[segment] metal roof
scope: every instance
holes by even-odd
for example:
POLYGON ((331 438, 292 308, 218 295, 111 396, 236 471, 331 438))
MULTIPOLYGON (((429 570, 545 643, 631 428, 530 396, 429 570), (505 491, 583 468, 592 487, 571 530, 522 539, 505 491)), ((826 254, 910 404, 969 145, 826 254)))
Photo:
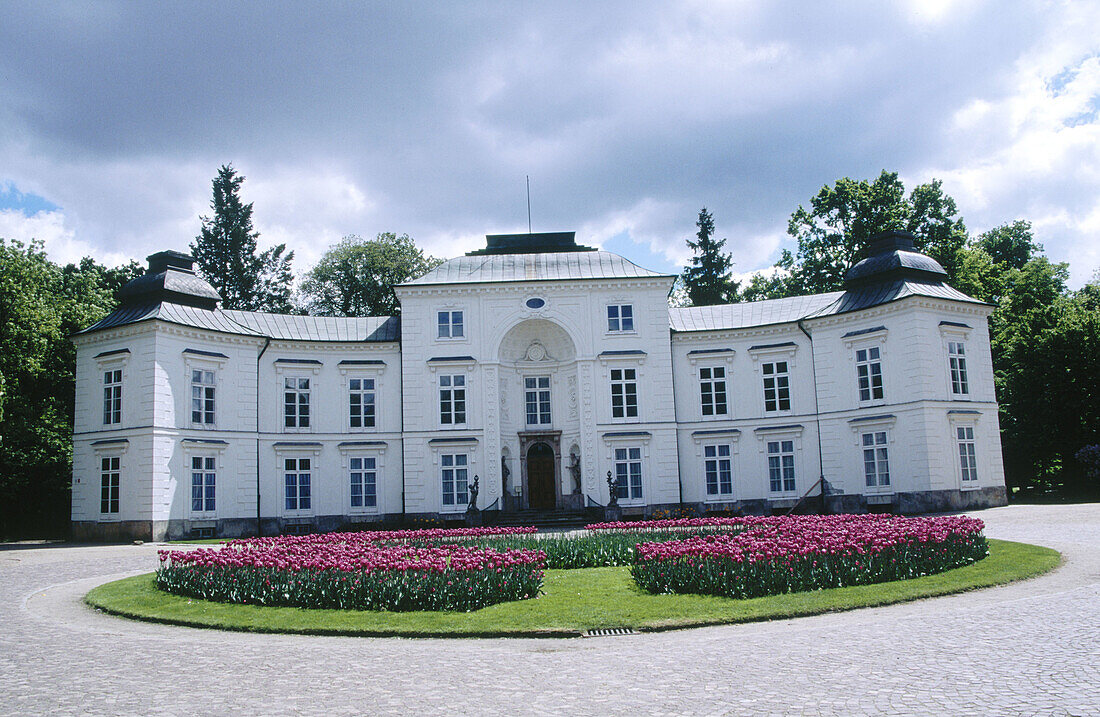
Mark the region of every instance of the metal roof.
POLYGON ((716 306, 669 308, 670 324, 673 331, 684 332, 734 329, 794 322, 835 302, 842 296, 844 292, 831 293, 716 306))
POLYGON ((602 251, 506 254, 463 256, 445 262, 428 274, 402 285, 407 286, 440 284, 518 282, 563 280, 643 278, 672 276, 645 269, 616 254, 602 251))

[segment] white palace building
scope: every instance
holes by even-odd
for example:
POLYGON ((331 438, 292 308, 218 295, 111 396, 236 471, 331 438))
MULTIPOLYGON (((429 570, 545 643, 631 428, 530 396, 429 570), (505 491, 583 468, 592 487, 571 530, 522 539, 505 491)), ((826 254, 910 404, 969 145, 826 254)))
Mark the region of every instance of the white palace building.
POLYGON ((613 482, 623 515, 649 515, 672 508, 723 514, 784 512, 793 508, 851 512, 886 510, 908 513, 1001 505, 1006 499, 987 322, 991 307, 946 285, 940 264, 915 251, 911 234, 891 233, 876 238, 870 256, 848 271, 843 292, 699 308, 668 308, 673 276, 648 271, 617 255, 576 245, 573 232, 487 236, 487 248, 447 261, 423 277, 397 287, 401 317, 343 318, 280 315, 219 309, 218 293, 193 271, 193 258, 170 250, 150 256, 148 273, 124 286, 121 307, 74 337, 77 352, 72 501, 73 535, 79 539, 151 539, 319 531, 424 518, 462 519, 478 479, 476 504, 484 521, 567 511, 601 513, 613 482))

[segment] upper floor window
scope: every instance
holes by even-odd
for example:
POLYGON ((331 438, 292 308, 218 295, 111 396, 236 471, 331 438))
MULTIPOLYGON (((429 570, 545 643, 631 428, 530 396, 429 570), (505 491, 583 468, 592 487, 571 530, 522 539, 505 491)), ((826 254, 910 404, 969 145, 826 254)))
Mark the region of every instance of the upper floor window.
POLYGON ((883 399, 884 395, 881 364, 880 348, 876 346, 856 350, 856 362, 859 397, 860 402, 883 399))
POLYGON ((731 448, 729 444, 704 445, 704 460, 706 491, 708 497, 729 496, 733 493, 732 473, 731 448))
POLYGON ((976 482, 978 478, 976 464, 976 451, 974 431, 973 426, 956 426, 956 433, 961 472, 961 479, 963 483, 976 482))
POLYGON ((702 416, 724 415, 728 414, 726 382, 726 367, 701 367, 699 370, 702 412, 702 416))
POLYGON ((377 506, 376 457, 350 457, 349 462, 350 494, 350 504, 352 508, 370 508, 377 506))
POLYGON ((638 417, 637 376, 636 369, 627 368, 625 369, 611 369, 612 417, 617 418, 638 417))
POLYGON ((120 456, 105 456, 101 458, 101 497, 100 512, 104 514, 117 514, 120 510, 120 456))
POLYGON ((285 458, 284 464, 285 506, 287 511, 307 510, 311 509, 311 458, 285 458))
POLYGON ((445 339, 464 338, 464 324, 463 311, 439 311, 437 314, 437 337, 445 339))
POLYGON ((440 455, 441 474, 442 502, 444 506, 463 506, 469 503, 468 482, 468 455, 464 453, 444 454, 440 455))
POLYGON ((446 425, 457 425, 466 423, 466 378, 464 374, 455 374, 439 376, 440 423, 446 425))
POLYGON ((103 420, 104 425, 119 424, 121 421, 122 369, 104 371, 103 385, 104 387, 103 420))
POLYGON ((765 408, 767 412, 791 410, 791 405, 788 364, 785 360, 777 362, 766 362, 762 366, 765 408))
POLYGON ((216 479, 215 456, 191 456, 191 484, 192 488, 191 509, 193 513, 211 513, 215 511, 216 505, 216 479))
POLYGON ((375 380, 371 378, 350 378, 349 383, 349 403, 350 419, 349 424, 351 428, 367 428, 374 427, 376 423, 375 390, 375 380))
POLYGON ((547 425, 551 423, 551 404, 550 377, 525 377, 525 395, 526 421, 528 425, 547 425))
POLYGON ((284 426, 288 428, 308 428, 310 424, 310 379, 305 377, 284 377, 284 426))
POLYGON ((865 473, 866 487, 877 487, 890 485, 887 439, 886 431, 877 431, 862 434, 863 457, 865 473))
POLYGON ((969 390, 964 342, 950 341, 948 343, 949 365, 952 395, 969 395, 969 390))
POLYGON ((794 452, 794 440, 783 440, 781 441, 768 441, 767 446, 770 489, 772 493, 786 493, 796 491, 796 486, 794 452))
POLYGON ((215 421, 215 402, 216 380, 215 372, 210 370, 193 369, 191 382, 192 386, 191 422, 196 424, 213 425, 215 421))
POLYGON ((621 304, 619 305, 608 305, 607 309, 608 329, 609 332, 634 332, 633 309, 631 304, 621 304))
POLYGON ((616 483, 616 490, 618 498, 624 500, 636 500, 642 498, 642 471, 641 448, 637 447, 615 448, 614 464, 616 483))

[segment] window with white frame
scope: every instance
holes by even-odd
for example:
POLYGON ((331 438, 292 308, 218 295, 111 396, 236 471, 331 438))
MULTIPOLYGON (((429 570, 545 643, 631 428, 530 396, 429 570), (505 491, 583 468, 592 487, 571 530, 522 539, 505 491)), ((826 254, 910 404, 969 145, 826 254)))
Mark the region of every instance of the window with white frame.
POLYGON ((284 428, 309 428, 311 419, 310 398, 311 389, 310 378, 298 376, 284 376, 283 383, 284 428))
POLYGON ((612 417, 617 418, 638 417, 637 370, 633 368, 623 368, 621 369, 611 369, 610 374, 612 405, 612 417))
POLYGON ((541 377, 524 377, 526 418, 527 425, 549 425, 551 421, 551 402, 550 377, 545 376, 541 377))
POLYGON ((621 500, 640 500, 642 496, 642 449, 638 447, 626 447, 614 449, 614 467, 617 497, 621 500))
POLYGON ((350 378, 348 383, 349 389, 349 424, 351 428, 367 428, 374 427, 376 423, 375 388, 375 380, 371 378, 350 378))
POLYGON ((216 375, 214 371, 203 369, 191 369, 191 420, 193 424, 210 425, 215 424, 215 407, 216 375))
POLYGON ((453 508, 467 505, 469 501, 468 484, 468 473, 469 455, 464 453, 444 453, 440 455, 442 500, 444 508, 453 508))
POLYGON ((114 369, 103 372, 103 425, 121 424, 122 382, 122 369, 114 369))
POLYGON ((437 337, 441 339, 452 339, 464 337, 464 320, 463 311, 459 310, 441 311, 437 312, 437 337))
POLYGON ((864 432, 861 437, 866 487, 881 487, 890 485, 890 480, 887 441, 886 431, 864 432))
POLYGON ((466 378, 464 374, 446 374, 439 376, 440 423, 444 425, 460 425, 466 423, 466 378))
POLYGON ((190 457, 191 465, 191 513, 213 513, 216 509, 216 461, 213 455, 194 455, 190 457))
POLYGON ((631 304, 607 305, 607 310, 608 332, 634 332, 633 308, 631 304))
POLYGON ((973 426, 956 426, 956 433, 961 473, 961 481, 965 484, 976 482, 978 478, 976 460, 976 450, 974 430, 973 426))
POLYGON ((311 458, 284 458, 285 510, 290 511, 304 511, 311 509, 311 458))
POLYGON ((699 372, 701 399, 702 416, 727 415, 728 411, 726 381, 726 368, 721 366, 699 368, 699 372))
POLYGON ((788 365, 787 361, 763 362, 761 369, 763 377, 765 408, 766 412, 786 411, 791 409, 790 387, 788 365))
POLYGON ((733 486, 731 448, 729 444, 704 445, 704 461, 706 493, 709 498, 732 496, 733 486))
POLYGON ((859 399, 862 402, 884 399, 880 347, 874 346, 856 350, 856 364, 859 399))
POLYGON ((969 395, 969 390, 966 359, 964 342, 956 341, 948 341, 949 366, 952 394, 962 396, 969 395))
POLYGON ((794 440, 767 441, 767 449, 770 489, 772 493, 790 493, 796 491, 796 485, 794 451, 794 440))
POLYGON ((100 512, 104 514, 118 514, 120 510, 120 456, 101 456, 101 479, 100 512))
POLYGON ((369 509, 377 506, 377 485, 376 458, 372 456, 351 456, 349 460, 350 504, 353 509, 369 509))

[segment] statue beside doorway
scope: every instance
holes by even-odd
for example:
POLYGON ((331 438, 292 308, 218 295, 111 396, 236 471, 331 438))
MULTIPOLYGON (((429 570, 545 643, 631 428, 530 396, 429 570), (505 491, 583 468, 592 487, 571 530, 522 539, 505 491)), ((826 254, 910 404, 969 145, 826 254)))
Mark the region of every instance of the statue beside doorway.
POLYGON ((482 519, 481 513, 477 506, 477 500, 479 492, 479 477, 475 474, 473 481, 468 487, 469 495, 469 501, 466 513, 466 524, 472 527, 481 525, 482 519))
POLYGON ((580 458, 576 453, 572 453, 570 457, 570 462, 569 469, 573 482, 573 488, 572 493, 578 496, 581 492, 581 471, 580 458))

